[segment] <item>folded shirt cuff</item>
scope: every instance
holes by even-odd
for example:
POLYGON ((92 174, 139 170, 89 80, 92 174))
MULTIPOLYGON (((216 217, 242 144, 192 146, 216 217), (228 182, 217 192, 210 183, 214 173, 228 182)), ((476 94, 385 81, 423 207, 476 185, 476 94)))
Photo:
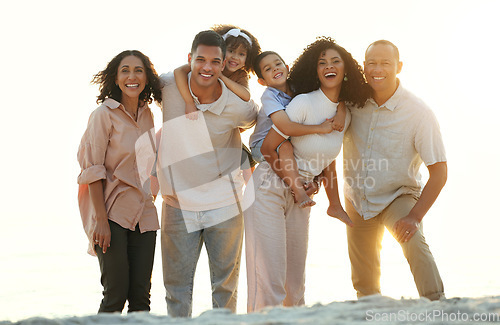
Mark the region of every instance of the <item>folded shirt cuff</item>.
POLYGON ((80 175, 78 177, 78 181, 77 179, 78 184, 89 184, 101 179, 106 179, 106 169, 104 165, 94 165, 81 171, 80 175))

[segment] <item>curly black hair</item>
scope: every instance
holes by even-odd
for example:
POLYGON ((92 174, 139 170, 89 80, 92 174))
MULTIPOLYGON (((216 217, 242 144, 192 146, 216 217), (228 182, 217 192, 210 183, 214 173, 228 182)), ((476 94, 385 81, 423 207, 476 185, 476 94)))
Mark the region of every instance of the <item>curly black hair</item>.
POLYGON ((260 45, 257 39, 250 33, 246 30, 233 25, 222 24, 224 25, 216 25, 210 28, 222 36, 224 36, 229 30, 234 29, 238 29, 249 37, 252 42, 251 46, 245 38, 241 37, 236 37, 229 35, 226 39, 226 45, 228 49, 235 49, 239 47, 239 45, 243 45, 247 51, 247 55, 244 67, 243 69, 248 73, 249 72, 254 73, 253 65, 254 61, 261 51, 260 45))
POLYGON ((370 95, 369 87, 365 80, 362 68, 352 56, 349 52, 335 42, 335 40, 329 37, 322 36, 305 48, 303 52, 295 61, 290 72, 290 83, 295 95, 311 92, 320 88, 320 82, 317 73, 318 58, 328 49, 333 49, 339 53, 344 63, 344 71, 347 78, 343 81, 339 97, 339 100, 344 101, 362 107, 370 95))
POLYGON ((153 97, 156 102, 161 103, 162 97, 160 80, 154 66, 146 55, 137 50, 127 50, 120 53, 111 60, 107 65, 105 69, 97 73, 90 83, 99 85, 99 91, 100 93, 97 97, 97 104, 101 103, 108 97, 120 102, 122 96, 122 92, 115 82, 118 72, 119 65, 124 58, 128 56, 134 56, 139 58, 144 65, 147 78, 147 84, 145 88, 138 97, 142 102, 152 103, 153 97))

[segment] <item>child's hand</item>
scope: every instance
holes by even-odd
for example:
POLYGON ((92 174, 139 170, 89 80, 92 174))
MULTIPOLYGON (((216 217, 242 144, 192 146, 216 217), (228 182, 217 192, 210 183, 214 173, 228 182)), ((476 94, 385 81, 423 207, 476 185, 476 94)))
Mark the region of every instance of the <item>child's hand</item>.
POLYGON ((198 109, 197 109, 195 104, 193 103, 189 104, 186 104, 185 110, 186 116, 187 119, 192 120, 197 120, 198 118, 198 109))
POLYGON ((343 131, 345 122, 345 117, 344 115, 342 119, 340 116, 336 115, 333 119, 331 124, 331 128, 336 131, 341 132, 343 131))
POLYGON ((333 206, 331 204, 327 210, 327 214, 330 216, 338 219, 350 227, 351 227, 355 226, 347 214, 342 207, 343 206, 333 206))
POLYGON ((310 197, 315 194, 317 194, 319 190, 319 189, 318 185, 320 184, 314 181, 309 181, 311 182, 307 182, 303 185, 305 192, 306 190, 306 194, 310 197))
POLYGON ((335 129, 332 128, 332 119, 328 119, 319 125, 320 129, 320 132, 317 132, 321 134, 326 134, 331 132, 335 129))
POLYGON ((346 115, 346 109, 344 101, 340 101, 340 102, 337 108, 337 112, 332 121, 332 129, 338 131, 338 132, 342 132, 344 128, 346 115))

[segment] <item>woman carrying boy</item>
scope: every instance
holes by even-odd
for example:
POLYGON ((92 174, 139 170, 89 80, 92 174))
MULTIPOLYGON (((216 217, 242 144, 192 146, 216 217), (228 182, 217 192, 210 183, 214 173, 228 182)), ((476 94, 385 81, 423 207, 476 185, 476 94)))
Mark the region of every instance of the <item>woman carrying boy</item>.
MULTIPOLYGON (((245 213, 245 224, 248 294, 247 308, 249 313, 273 305, 295 306, 304 304, 305 280, 305 264, 307 252, 310 207, 300 208, 294 201, 291 190, 279 176, 280 170, 273 170, 276 166, 271 155, 284 139, 273 127, 266 136, 261 149, 264 156, 272 162, 262 162, 254 172, 253 183, 255 200, 245 213)), ((348 52, 329 38, 323 37, 308 46, 295 63, 290 74, 290 82, 296 95, 285 110, 291 121, 302 124, 311 125, 318 124, 335 116, 340 100, 350 104, 362 104, 366 101, 365 84, 361 68, 348 52)), ((323 134, 311 134, 291 138, 299 173, 307 182, 323 173, 325 190, 330 201, 330 206, 327 213, 350 225, 350 220, 340 204, 336 179, 335 160, 341 148, 344 132, 332 132, 323 134)), ((350 121, 350 114, 346 114, 344 130, 350 121)))

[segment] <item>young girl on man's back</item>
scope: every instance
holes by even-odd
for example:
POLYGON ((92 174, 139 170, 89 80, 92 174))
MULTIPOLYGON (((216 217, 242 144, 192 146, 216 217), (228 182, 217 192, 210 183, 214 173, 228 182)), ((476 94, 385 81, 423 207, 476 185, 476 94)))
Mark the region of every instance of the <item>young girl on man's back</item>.
MULTIPOLYGON (((261 50, 257 39, 247 31, 236 26, 230 25, 216 25, 212 29, 223 37, 226 43, 226 64, 221 76, 221 79, 229 89, 244 101, 249 101, 251 97, 248 84, 250 73, 254 73, 253 66, 253 62, 261 50)), ((190 93, 188 85, 188 74, 190 71, 190 66, 186 64, 174 70, 174 74, 177 86, 186 104, 185 112, 188 119, 196 120, 198 117, 198 110, 190 93)), ((250 164, 251 170, 244 170, 244 177, 247 182, 256 163, 253 159, 248 148, 243 143, 242 148, 243 152, 242 157, 242 161, 248 160, 250 164)))

